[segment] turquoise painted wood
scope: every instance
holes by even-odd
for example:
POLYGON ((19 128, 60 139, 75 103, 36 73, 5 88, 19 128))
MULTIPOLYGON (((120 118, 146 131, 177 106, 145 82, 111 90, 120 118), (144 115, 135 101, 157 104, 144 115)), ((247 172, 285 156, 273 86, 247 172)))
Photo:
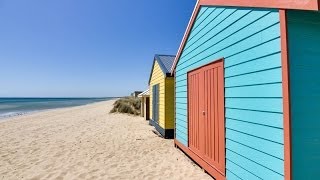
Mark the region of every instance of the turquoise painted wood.
MULTIPOLYGON (((283 175, 273 171, 273 170, 268 167, 258 164, 251 159, 246 157, 242 155, 237 152, 227 149, 226 152, 228 159, 227 157, 227 162, 230 161, 231 161, 238 166, 248 171, 256 176, 260 179, 272 179, 276 180, 283 179, 283 175)), ((240 179, 245 179, 241 173, 235 170, 228 166, 228 162, 227 165, 227 171, 231 172, 231 173, 236 175, 236 176, 242 178, 240 179)), ((227 173, 227 176, 228 180, 234 178, 230 178, 227 173)))
POLYGON ((284 169, 283 111, 282 88, 281 50, 280 35, 279 11, 270 9, 258 9, 223 7, 202 7, 189 36, 176 68, 176 123, 176 139, 187 147, 188 143, 187 84, 187 72, 221 58, 225 58, 225 105, 226 127, 226 173, 227 179, 283 179, 284 169))
POLYGON ((320 12, 289 11, 287 16, 288 18, 289 55, 290 67, 291 114, 292 136, 292 159, 293 165, 292 170, 294 179, 319 179, 320 175, 319 167, 320 157, 320 84, 320 73, 319 69, 320 65, 320 12))
MULTIPOLYGON (((278 143, 279 144, 283 144, 283 133, 282 129, 268 127, 268 126, 259 125, 251 123, 243 122, 244 121, 239 121, 227 118, 226 121, 226 128, 229 129, 235 130, 235 131, 244 133, 252 136, 255 137, 267 140, 278 143)), ((254 143, 253 146, 255 146, 254 143)))
POLYGON ((239 120, 242 121, 249 122, 262 125, 269 126, 277 128, 283 128, 283 114, 281 113, 267 113, 259 111, 252 111, 248 110, 234 109, 226 108, 226 118, 239 120), (258 117, 260 118, 255 118, 258 117))
POLYGON ((266 153, 264 154, 277 155, 274 157, 281 159, 283 156, 283 144, 275 143, 272 141, 254 136, 248 134, 242 133, 236 130, 234 130, 227 128, 226 131, 227 136, 228 136, 227 140, 237 141, 237 142, 246 146, 251 147, 252 144, 256 144, 254 148, 259 150, 261 152, 266 153))

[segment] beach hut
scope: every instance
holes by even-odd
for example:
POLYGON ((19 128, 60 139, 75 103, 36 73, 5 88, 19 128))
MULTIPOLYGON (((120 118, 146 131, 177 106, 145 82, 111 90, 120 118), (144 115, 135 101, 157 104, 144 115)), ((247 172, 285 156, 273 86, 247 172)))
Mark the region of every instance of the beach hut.
POLYGON ((319 179, 320 147, 320 23, 319 0, 198 0, 175 60, 172 71, 175 77, 175 144, 204 169, 216 179, 243 179, 247 180, 256 179, 319 179))
POLYGON ((134 91, 135 92, 131 93, 131 96, 137 98, 140 93, 141 95, 142 91, 134 91))
POLYGON ((141 100, 141 116, 145 118, 145 120, 150 120, 150 100, 149 89, 146 90, 138 95, 138 96, 141 100))
POLYGON ((155 55, 149 80, 150 98, 150 113, 151 117, 150 121, 150 125, 153 125, 158 132, 165 138, 173 138, 174 136, 174 79, 170 72, 172 67, 175 56, 167 55, 155 55))

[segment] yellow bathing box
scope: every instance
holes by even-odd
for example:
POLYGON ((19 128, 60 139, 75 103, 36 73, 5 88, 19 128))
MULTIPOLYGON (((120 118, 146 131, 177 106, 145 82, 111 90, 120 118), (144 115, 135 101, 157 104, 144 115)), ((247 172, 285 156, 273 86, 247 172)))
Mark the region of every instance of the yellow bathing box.
POLYGON ((165 138, 174 138, 174 78, 170 73, 175 57, 171 55, 155 55, 152 68, 150 75, 149 81, 150 97, 150 119, 149 123, 154 126, 157 131, 165 138))

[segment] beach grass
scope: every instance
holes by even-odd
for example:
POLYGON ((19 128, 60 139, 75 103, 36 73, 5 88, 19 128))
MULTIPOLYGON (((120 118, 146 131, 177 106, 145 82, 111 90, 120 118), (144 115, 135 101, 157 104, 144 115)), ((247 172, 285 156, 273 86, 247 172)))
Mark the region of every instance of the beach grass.
POLYGON ((111 113, 120 113, 136 115, 140 115, 141 104, 141 100, 139 98, 133 97, 125 97, 118 99, 113 105, 113 107, 110 112, 111 113))

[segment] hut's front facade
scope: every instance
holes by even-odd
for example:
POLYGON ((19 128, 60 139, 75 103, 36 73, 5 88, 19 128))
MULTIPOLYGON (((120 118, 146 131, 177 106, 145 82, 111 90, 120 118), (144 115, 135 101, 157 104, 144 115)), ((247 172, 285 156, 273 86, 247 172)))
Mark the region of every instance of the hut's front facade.
POLYGON ((320 82, 319 78, 320 72, 320 17, 318 1, 301 1, 259 0, 255 1, 243 0, 199 0, 193 14, 171 71, 175 76, 175 144, 179 147, 216 179, 316 179, 320 177, 319 165, 320 149, 320 82))
POLYGON ((140 111, 141 116, 145 118, 145 120, 150 120, 150 100, 149 89, 146 90, 138 95, 139 99, 140 97, 141 103, 141 113, 140 111))
POLYGON ((174 136, 174 79, 170 72, 175 58, 175 56, 167 55, 155 55, 149 81, 150 107, 150 124, 154 126, 159 133, 165 138, 173 138, 174 136))

